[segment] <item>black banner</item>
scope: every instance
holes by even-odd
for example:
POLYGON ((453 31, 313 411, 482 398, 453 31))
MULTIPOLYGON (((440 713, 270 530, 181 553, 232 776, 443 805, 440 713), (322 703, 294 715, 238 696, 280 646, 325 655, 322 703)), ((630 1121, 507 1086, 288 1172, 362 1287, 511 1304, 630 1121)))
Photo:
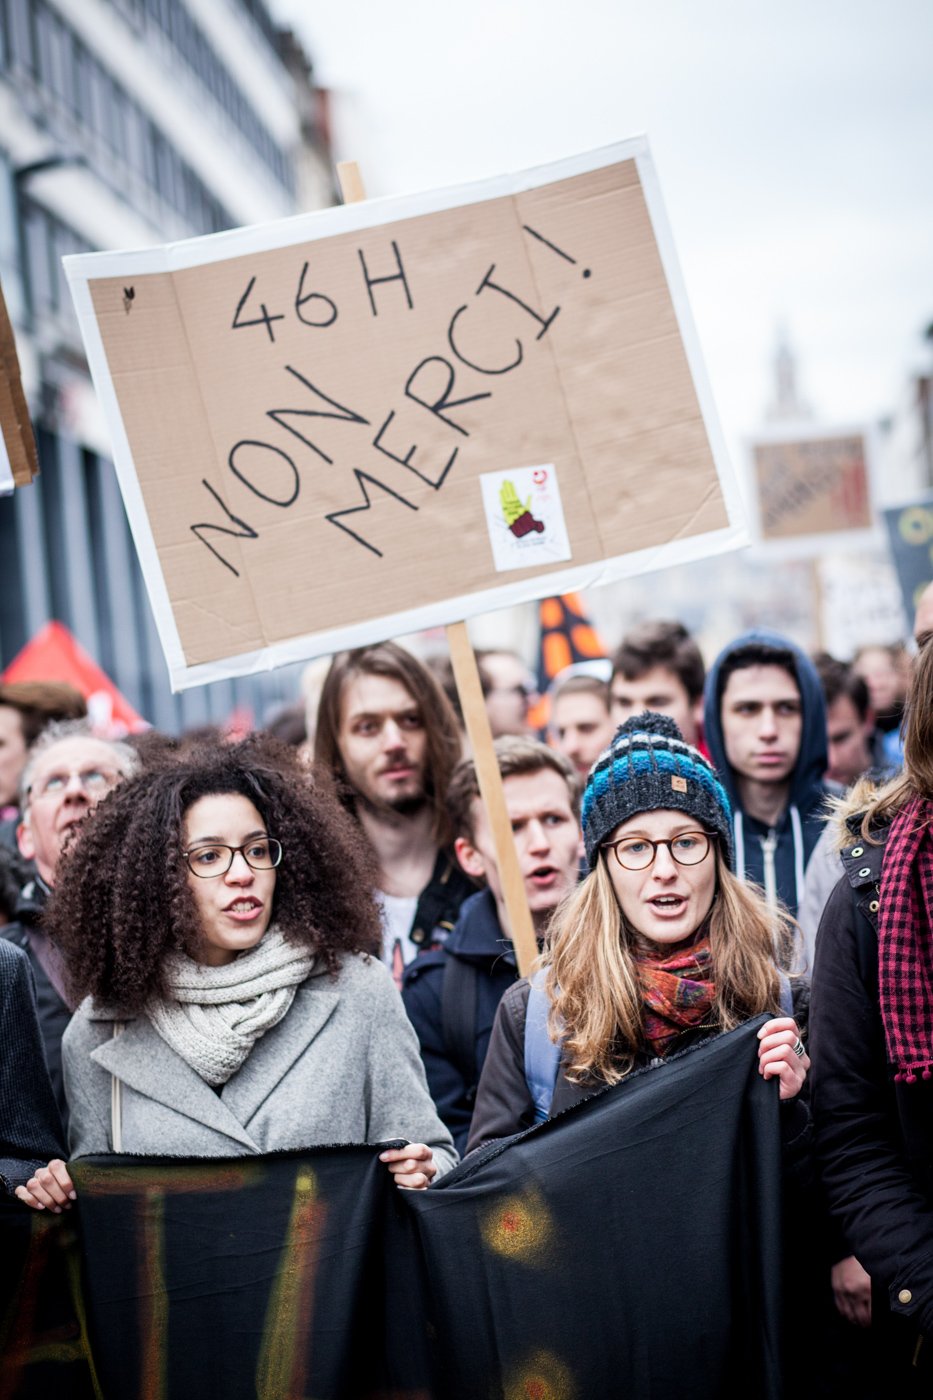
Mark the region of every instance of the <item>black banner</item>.
POLYGON ((32 1217, 20 1206, 3 1213, 0 1398, 98 1396, 111 1400, 280 1400, 305 1397, 567 1400, 616 1395, 687 1400, 737 1395, 780 1396, 781 1174, 777 1092, 756 1073, 756 1022, 602 1093, 546 1125, 479 1152, 428 1192, 399 1192, 371 1147, 340 1147, 272 1157, 197 1161, 96 1158, 75 1162, 82 1263, 80 1278, 73 1218, 32 1217))

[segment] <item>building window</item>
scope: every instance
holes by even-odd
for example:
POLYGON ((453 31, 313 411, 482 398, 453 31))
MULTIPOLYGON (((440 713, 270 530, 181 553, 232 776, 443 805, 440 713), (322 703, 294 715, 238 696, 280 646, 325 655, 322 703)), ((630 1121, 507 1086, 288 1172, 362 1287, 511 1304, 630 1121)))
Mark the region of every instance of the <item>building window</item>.
POLYGON ((27 199, 23 202, 23 223, 30 296, 36 313, 68 322, 78 339, 77 325, 71 296, 61 259, 66 255, 91 251, 90 245, 66 225, 40 206, 27 199))
POLYGON ((10 40, 13 62, 33 75, 37 73, 35 34, 34 30, 32 8, 28 0, 9 0, 10 40))
POLYGON ((58 17, 42 5, 35 10, 35 28, 37 44, 39 77, 46 89, 62 102, 69 102, 71 94, 70 56, 67 31, 58 17))
MULTIPOLYGON (((128 183, 120 165, 145 182, 149 190, 185 220, 197 234, 229 228, 234 221, 177 151, 128 93, 44 0, 1 0, 0 14, 4 17, 13 67, 34 76, 49 100, 49 131, 63 141, 73 140, 72 122, 103 143, 106 150, 90 147, 103 176, 122 192, 128 183), (117 158, 118 168, 114 171, 112 157, 117 158)), ((168 38, 183 46, 194 69, 202 69, 204 87, 212 93, 263 160, 270 173, 289 191, 295 185, 287 158, 263 126, 193 20, 176 0, 113 0, 125 10, 132 7, 141 24, 157 22, 168 38)))

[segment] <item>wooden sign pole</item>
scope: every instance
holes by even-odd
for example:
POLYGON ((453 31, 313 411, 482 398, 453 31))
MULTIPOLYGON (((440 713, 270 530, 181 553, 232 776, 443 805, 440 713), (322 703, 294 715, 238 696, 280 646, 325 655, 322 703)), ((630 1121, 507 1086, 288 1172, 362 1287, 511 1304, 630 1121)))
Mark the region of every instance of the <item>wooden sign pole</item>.
POLYGON ((528 905, 509 818, 501 776, 495 753, 475 656, 465 622, 455 622, 446 626, 447 640, 459 698, 476 768, 478 782, 495 847, 500 878, 520 975, 527 976, 538 953, 537 941, 528 905))
MULTIPOLYGON (((455 681, 476 768, 478 783, 494 842, 513 944, 520 975, 527 976, 539 951, 511 829, 504 792, 483 697, 477 663, 465 622, 448 624, 446 632, 455 681)), ((357 162, 339 162, 336 168, 344 203, 359 202, 366 198, 363 183, 357 162)))

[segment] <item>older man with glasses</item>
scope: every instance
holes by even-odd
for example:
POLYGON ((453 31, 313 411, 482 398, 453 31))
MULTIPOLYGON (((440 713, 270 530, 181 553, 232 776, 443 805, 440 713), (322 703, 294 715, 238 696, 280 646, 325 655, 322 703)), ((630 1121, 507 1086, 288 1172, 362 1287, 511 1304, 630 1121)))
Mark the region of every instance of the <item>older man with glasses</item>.
POLYGON ((57 948, 42 930, 42 910, 55 882, 61 856, 80 824, 93 807, 119 783, 138 769, 138 758, 131 746, 95 737, 85 721, 74 721, 49 724, 29 751, 20 782, 20 821, 16 831, 20 853, 35 864, 36 875, 24 888, 17 903, 14 921, 0 928, 0 936, 26 950, 35 980, 40 1027, 51 1081, 63 1118, 66 1114, 61 1067, 61 1038, 71 1017, 57 948))

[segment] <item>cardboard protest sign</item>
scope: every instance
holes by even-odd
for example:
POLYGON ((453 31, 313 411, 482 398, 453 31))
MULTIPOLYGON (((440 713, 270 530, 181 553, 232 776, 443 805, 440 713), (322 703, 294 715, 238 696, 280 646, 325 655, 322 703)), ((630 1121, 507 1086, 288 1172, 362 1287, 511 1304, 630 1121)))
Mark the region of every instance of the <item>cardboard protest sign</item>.
POLYGON ((901 506, 885 510, 883 514, 892 561, 896 570, 903 600, 904 613, 911 628, 919 596, 933 579, 933 497, 927 495, 922 498, 901 506))
POLYGON ((0 495, 10 494, 15 487, 30 484, 39 471, 35 441, 21 380, 19 364, 14 337, 1 287, 0 290, 0 495))
POLYGON ((744 542, 737 492, 725 458, 645 141, 639 140, 526 173, 448 191, 351 205, 153 250, 65 259, 92 370, 110 425, 120 481, 175 687, 240 674, 724 550, 744 542))
POLYGON ((806 436, 780 437, 754 443, 752 451, 762 540, 784 540, 797 537, 870 529, 873 525, 864 435, 857 433, 835 433, 806 436))

